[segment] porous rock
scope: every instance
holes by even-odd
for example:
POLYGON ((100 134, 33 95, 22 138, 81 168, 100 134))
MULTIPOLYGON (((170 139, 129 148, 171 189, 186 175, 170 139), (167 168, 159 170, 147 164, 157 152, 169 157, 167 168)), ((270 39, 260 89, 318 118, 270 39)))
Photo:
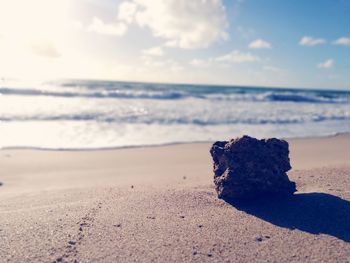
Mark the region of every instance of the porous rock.
POLYGON ((290 181, 286 173, 291 168, 289 158, 289 149, 286 141, 273 138, 260 140, 247 136, 227 141, 218 141, 214 143, 210 150, 211 155, 214 163, 214 181, 218 197, 224 199, 253 199, 261 196, 270 195, 291 195, 296 191, 296 187, 295 183, 290 181))

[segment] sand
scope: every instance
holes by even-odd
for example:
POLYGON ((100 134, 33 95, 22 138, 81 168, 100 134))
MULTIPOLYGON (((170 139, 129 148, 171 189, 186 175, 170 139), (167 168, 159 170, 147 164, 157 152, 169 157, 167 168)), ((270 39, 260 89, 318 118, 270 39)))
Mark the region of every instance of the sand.
POLYGON ((350 135, 338 135, 331 138, 289 139, 293 169, 289 173, 289 178, 297 183, 298 193, 290 199, 261 201, 249 206, 229 204, 217 198, 212 181, 212 166, 209 154, 210 143, 184 144, 154 147, 90 151, 48 151, 21 149, 0 151, 0 206, 0 262, 100 262, 350 262, 350 135))

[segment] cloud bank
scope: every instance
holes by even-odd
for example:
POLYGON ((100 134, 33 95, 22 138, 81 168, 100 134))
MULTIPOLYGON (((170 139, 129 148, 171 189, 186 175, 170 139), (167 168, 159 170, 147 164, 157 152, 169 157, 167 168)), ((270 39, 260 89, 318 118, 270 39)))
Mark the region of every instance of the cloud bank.
POLYGON ((228 24, 226 16, 225 8, 221 0, 190 0, 155 0, 151 1, 147 0, 133 0, 124 2, 119 6, 118 17, 120 21, 128 24, 135 23, 141 27, 149 28, 154 36, 165 40, 167 46, 176 47, 187 49, 205 48, 214 42, 227 39, 228 35, 226 31, 228 24))

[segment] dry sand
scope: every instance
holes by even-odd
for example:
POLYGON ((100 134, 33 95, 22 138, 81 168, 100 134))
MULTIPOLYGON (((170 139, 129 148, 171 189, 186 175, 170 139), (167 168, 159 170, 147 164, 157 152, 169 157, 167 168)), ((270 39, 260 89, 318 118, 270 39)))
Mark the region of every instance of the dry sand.
POLYGON ((272 200, 248 206, 236 206, 217 199, 212 181, 212 166, 209 154, 210 143, 176 145, 157 147, 111 150, 81 151, 0 150, 0 181, 4 183, 0 188, 0 262, 134 262, 332 262, 350 262, 350 135, 341 135, 333 137, 314 139, 290 139, 291 160, 293 168, 289 173, 290 179, 296 181, 299 192, 288 200, 272 200))

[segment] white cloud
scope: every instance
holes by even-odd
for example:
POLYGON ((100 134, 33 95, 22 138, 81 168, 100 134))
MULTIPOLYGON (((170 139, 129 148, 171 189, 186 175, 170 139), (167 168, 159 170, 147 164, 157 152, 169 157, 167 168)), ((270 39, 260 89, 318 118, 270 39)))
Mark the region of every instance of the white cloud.
POLYGON ((235 63, 252 62, 256 62, 261 60, 259 57, 252 54, 248 52, 246 53, 242 52, 238 50, 235 50, 231 52, 222 56, 216 58, 215 60, 219 62, 230 62, 235 63))
POLYGON ((118 19, 127 23, 132 23, 135 17, 135 16, 137 9, 137 4, 133 2, 128 1, 120 4, 118 10, 118 19))
POLYGON ((328 69, 334 67, 335 61, 332 59, 328 59, 323 62, 318 64, 317 67, 320 68, 328 69))
POLYGON ((333 42, 333 44, 338 45, 350 46, 350 38, 346 37, 343 37, 339 38, 333 42))
POLYGON ((108 24, 103 22, 102 20, 96 17, 94 17, 92 23, 88 26, 87 30, 90 31, 100 34, 107 35, 116 36, 120 36, 126 33, 127 27, 124 23, 119 22, 113 23, 108 24))
POLYGON ((176 47, 188 49, 205 48, 215 42, 227 39, 228 35, 226 31, 228 24, 225 8, 221 0, 151 0, 126 0, 119 5, 118 9, 117 20, 113 23, 106 23, 97 17, 94 17, 92 23, 87 28, 88 31, 92 31, 100 34, 120 36, 124 34, 128 29, 128 25, 133 24, 137 24, 138 26, 150 29, 154 37, 163 38, 165 41, 165 46, 172 47, 176 47))
POLYGON ((249 48, 254 49, 262 49, 271 48, 271 44, 268 42, 262 39, 256 39, 256 40, 252 42, 249 44, 249 48))
POLYGON ((308 36, 304 36, 304 38, 303 36, 299 42, 299 45, 306 46, 312 46, 324 44, 326 43, 326 40, 321 38, 315 38, 308 36))
POLYGON ((154 47, 152 48, 146 49, 141 52, 145 55, 152 56, 163 56, 164 54, 164 52, 162 48, 160 47, 154 47))
POLYGON ((118 16, 120 20, 128 23, 135 22, 140 26, 149 28, 155 37, 159 37, 167 40, 166 45, 169 46, 191 49, 196 48, 204 48, 217 41, 226 39, 228 35, 226 31, 228 24, 226 16, 225 8, 221 0, 155 0, 151 1, 147 0, 130 0, 121 4, 119 8, 119 12, 118 16))

